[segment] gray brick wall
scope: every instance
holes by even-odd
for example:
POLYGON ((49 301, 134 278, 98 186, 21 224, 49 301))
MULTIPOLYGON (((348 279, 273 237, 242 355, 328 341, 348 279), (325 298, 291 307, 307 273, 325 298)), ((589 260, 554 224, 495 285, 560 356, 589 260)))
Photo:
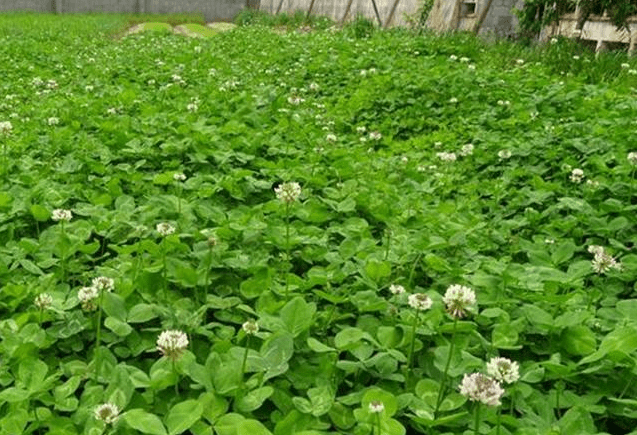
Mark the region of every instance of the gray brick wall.
POLYGON ((0 12, 7 11, 29 11, 71 13, 105 12, 112 13, 154 13, 158 14, 175 13, 202 13, 207 21, 230 21, 237 15, 246 4, 248 0, 0 0, 0 12))

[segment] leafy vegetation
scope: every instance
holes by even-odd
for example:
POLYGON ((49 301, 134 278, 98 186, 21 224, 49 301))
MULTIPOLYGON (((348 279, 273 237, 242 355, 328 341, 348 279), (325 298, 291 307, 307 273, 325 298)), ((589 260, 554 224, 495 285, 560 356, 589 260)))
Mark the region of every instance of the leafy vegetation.
POLYGON ((244 26, 203 40, 152 32, 112 39, 127 21, 121 16, 37 16, 16 14, 0 18, 0 155, 0 428, 2 433, 259 435, 378 434, 634 434, 637 358, 636 153, 635 123, 637 72, 634 61, 617 55, 579 53, 564 40, 534 50, 502 42, 490 46, 468 35, 421 36, 399 29, 367 33, 333 28, 278 32, 261 25, 244 26))

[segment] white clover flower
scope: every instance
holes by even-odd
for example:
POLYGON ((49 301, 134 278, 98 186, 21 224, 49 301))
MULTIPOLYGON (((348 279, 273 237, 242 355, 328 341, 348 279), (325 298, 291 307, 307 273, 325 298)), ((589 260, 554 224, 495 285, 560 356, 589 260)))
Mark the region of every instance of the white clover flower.
POLYGON ((453 97, 449 99, 449 103, 453 104, 458 103, 458 99, 455 97, 453 97))
POLYGON ((197 112, 199 107, 197 103, 195 102, 190 102, 186 107, 189 112, 197 112))
POLYGON ((599 187, 599 181, 595 180, 587 179, 586 184, 587 185, 592 188, 596 188, 599 187))
POLYGON ((627 63, 622 63, 621 66, 621 68, 626 69, 630 67, 631 66, 627 63))
POLYGON ((185 181, 187 178, 185 174, 183 173, 174 173, 173 175, 173 179, 176 181, 185 181))
POLYGON ((51 306, 53 301, 51 296, 49 294, 45 293, 40 293, 42 294, 37 295, 35 299, 34 300, 34 304, 38 309, 42 310, 46 309, 51 306))
POLYGON ((12 131, 13 127, 11 122, 9 121, 4 121, 0 122, 0 134, 8 135, 12 131))
POLYGON ((52 213, 52 220, 57 221, 64 221, 69 222, 72 218, 72 213, 70 210, 62 209, 54 209, 52 213))
POLYGON ((156 82, 156 80, 154 79, 150 79, 147 81, 147 85, 151 86, 155 84, 156 82))
POLYGON ((551 245, 555 243, 555 240, 551 238, 546 238, 544 241, 545 244, 551 244, 551 245))
POLYGON ((110 292, 114 289, 114 280, 110 278, 103 276, 99 276, 101 277, 97 277, 92 280, 92 287, 93 287, 99 291, 103 291, 110 292))
POLYGON ((507 384, 511 384, 519 379, 519 366, 517 362, 514 362, 506 358, 498 357, 493 357, 487 364, 487 373, 496 380, 507 384))
POLYGON ((637 166, 637 151, 632 151, 634 152, 629 152, 627 156, 627 159, 631 165, 637 166))
POLYGON ((172 360, 175 361, 180 358, 186 349, 189 343, 187 336, 184 332, 177 330, 169 330, 161 332, 157 340, 157 348, 163 355, 172 360))
POLYGON ((463 145, 462 150, 461 148, 460 154, 461 156, 465 156, 472 155, 474 150, 474 145, 470 143, 463 145))
POLYGON ((369 404, 369 412, 372 413, 382 413, 385 409, 384 405, 382 401, 371 401, 369 404))
POLYGON ((633 75, 637 75, 637 70, 635 69, 629 69, 628 72, 628 74, 633 75))
POLYGON ((92 92, 94 90, 94 86, 90 85, 86 85, 85 87, 85 91, 88 92, 92 92))
POLYGON ((107 114, 112 115, 118 114, 117 113, 117 109, 113 107, 112 107, 108 109, 107 110, 107 114))
POLYGON ((98 307, 96 302, 99 296, 99 292, 97 288, 91 286, 89 287, 82 287, 78 292, 78 298, 84 310, 91 311, 95 310, 98 307))
POLYGON ((465 374, 460 387, 460 393, 472 401, 477 401, 490 406, 497 406, 501 404, 500 399, 504 393, 504 391, 499 382, 487 376, 480 373, 474 373, 470 375, 465 374))
POLYGON ((458 57, 457 56, 452 54, 452 55, 449 56, 449 60, 454 61, 458 60, 458 57))
POLYGON ((55 117, 49 117, 47 121, 47 123, 49 126, 53 126, 59 124, 59 118, 55 117))
POLYGON ((558 42, 558 39, 554 37, 552 39, 551 37, 550 43, 554 45, 555 44, 558 42))
POLYGON ((299 96, 291 96, 289 97, 288 98, 288 103, 292 105, 298 105, 304 102, 305 100, 305 99, 299 96))
POLYGON ((570 180, 575 183, 581 183, 584 177, 584 173, 582 169, 576 168, 574 169, 573 169, 570 176, 570 180))
POLYGON ((407 164, 409 160, 407 156, 402 156, 401 159, 401 163, 406 164, 407 164))
POLYGON ((200 46, 195 46, 194 48, 194 52, 198 54, 202 52, 202 47, 200 46))
POLYGON ((259 327, 256 321, 252 320, 250 320, 243 323, 242 328, 244 332, 248 335, 254 335, 259 331, 259 327))
POLYGON ((34 79, 33 77, 32 84, 34 86, 40 86, 44 84, 44 81, 39 77, 35 77, 34 79))
POLYGON ((331 143, 335 143, 337 140, 337 136, 333 134, 328 134, 326 137, 326 141, 331 143))
POLYGON ((359 126, 356 128, 356 132, 359 134, 363 134, 366 133, 366 129, 367 130, 365 126, 359 126))
POLYGON ((475 70, 476 68, 477 67, 473 64, 469 64, 468 67, 469 70, 475 70))
POLYGON ((56 89, 58 86, 57 82, 55 80, 51 79, 49 79, 46 84, 47 88, 52 89, 56 89))
POLYGON ((522 65, 525 63, 525 60, 520 58, 521 59, 517 59, 516 62, 517 64, 522 65))
POLYGON ((283 183, 274 189, 276 196, 279 200, 287 203, 291 203, 295 201, 300 197, 301 193, 301 186, 296 182, 291 182, 287 183, 283 183))
POLYGON ((376 131, 373 131, 369 133, 369 139, 372 140, 377 141, 381 139, 382 138, 382 134, 380 132, 376 131))
POLYGON ((596 255, 600 255, 604 253, 604 249, 602 246, 596 245, 590 245, 587 249, 588 252, 593 254, 596 255))
POLYGON ((581 58, 577 55, 574 55, 573 58, 573 60, 578 60, 581 58))
POLYGON ((594 257, 591 263, 594 271, 599 274, 604 274, 609 271, 613 269, 618 270, 622 270, 622 266, 621 263, 617 262, 612 256, 605 252, 604 248, 600 246, 593 245, 589 247, 589 252, 594 253, 594 257))
POLYGON ((430 297, 425 294, 421 293, 418 293, 409 295, 408 300, 409 305, 413 308, 417 310, 421 310, 422 311, 430 309, 433 303, 430 297))
POLYGON ((163 236, 167 236, 173 234, 176 230, 176 228, 171 224, 167 222, 163 222, 156 225, 156 230, 159 234, 163 236))
POLYGON ((474 291, 468 287, 460 285, 450 285, 447 289, 442 301, 444 302, 450 315, 457 318, 461 318, 465 316, 467 312, 476 304, 476 300, 474 291))
POLYGON ((112 424, 116 422, 119 416, 119 408, 115 405, 111 403, 105 403, 95 408, 94 413, 95 419, 100 420, 107 424, 112 424))
POLYGON ((457 158, 456 154, 451 152, 438 152, 436 155, 440 160, 448 162, 455 162, 457 158))
POLYGON ((466 63, 470 61, 471 60, 467 57, 461 57, 460 60, 460 62, 466 63))
POLYGON ((505 160, 510 158, 512 154, 511 151, 507 150, 501 150, 498 152, 498 156, 500 160, 505 160))
POLYGON ((405 293, 405 289, 402 285, 392 284, 389 288, 390 292, 395 295, 400 295, 405 293))
POLYGON ((317 91, 321 88, 320 87, 317 83, 313 82, 309 84, 309 89, 313 91, 317 91))

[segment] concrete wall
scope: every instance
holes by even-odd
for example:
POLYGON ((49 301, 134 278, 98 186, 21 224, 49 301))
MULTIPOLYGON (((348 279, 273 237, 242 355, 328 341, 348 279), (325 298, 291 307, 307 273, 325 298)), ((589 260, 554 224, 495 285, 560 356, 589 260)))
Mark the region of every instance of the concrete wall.
MULTIPOLYGON (((314 6, 312 10, 312 15, 321 15, 329 17, 334 21, 338 21, 342 20, 345 14, 347 6, 349 0, 315 0, 314 6)), ((281 12, 293 12, 299 10, 307 12, 312 0, 282 0, 261 0, 261 9, 271 13, 275 13, 280 3, 281 5, 281 12)), ((419 0, 399 0, 397 4, 391 24, 396 25, 406 25, 405 14, 412 14, 416 12, 420 2, 419 0)), ((352 0, 350 10, 346 19, 353 19, 357 14, 361 14, 370 19, 377 20, 373 5, 371 0, 352 0)), ((384 25, 388 18, 396 0, 376 0, 376 3, 381 21, 384 25)))
POLYGON ((202 13, 207 21, 221 20, 226 21, 232 20, 246 4, 248 0, 0 0, 0 12, 7 11, 32 11, 62 13, 108 12, 113 13, 144 13, 155 14, 178 13, 202 13))

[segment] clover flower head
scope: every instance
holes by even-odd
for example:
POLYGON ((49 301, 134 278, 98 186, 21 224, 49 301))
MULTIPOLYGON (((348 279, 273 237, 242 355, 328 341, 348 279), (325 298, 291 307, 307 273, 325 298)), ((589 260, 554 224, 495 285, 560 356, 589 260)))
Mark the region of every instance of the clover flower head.
POLYGON ((390 292, 395 295, 400 295, 405 293, 405 289, 402 285, 392 284, 389 288, 390 292))
POLYGON ((498 152, 498 156, 500 160, 505 160, 510 158, 512 154, 510 150, 501 150, 498 152))
POLYGON ((59 118, 55 117, 50 117, 47 119, 47 123, 49 126, 53 126, 59 124, 59 118))
POLYGON ((176 230, 176 228, 171 224, 167 222, 163 222, 156 225, 156 231, 162 236, 167 236, 173 234, 176 230))
POLYGON ((377 141, 381 139, 382 138, 382 134, 380 132, 376 131, 373 131, 369 133, 369 139, 372 140, 377 141))
POLYGON ((94 413, 95 418, 102 421, 107 424, 112 424, 118 419, 119 415, 119 408, 115 405, 111 403, 105 403, 95 408, 94 413))
POLYGON ((461 156, 465 156, 472 155, 474 150, 474 145, 470 143, 463 145, 462 150, 461 148, 460 154, 461 156))
POLYGON ((604 249, 602 246, 596 245, 590 245, 587 249, 588 252, 593 254, 596 255, 600 255, 604 253, 604 249))
POLYGON ((458 57, 455 55, 453 54, 449 56, 449 60, 454 61, 458 60, 458 57))
POLYGON ((476 300, 474 291, 468 287, 460 285, 450 285, 447 289, 443 299, 444 302, 450 315, 457 318, 461 318, 465 316, 468 310, 472 308, 476 304, 476 300))
POLYGON ((369 412, 372 413, 381 413, 385 410, 384 403, 381 401, 371 401, 369 404, 369 412))
POLYGON ((521 59, 517 59, 516 62, 517 64, 521 65, 525 63, 525 60, 520 58, 521 59))
POLYGON ((453 97, 449 99, 449 103, 453 104, 458 103, 458 99, 455 97, 453 97))
POLYGON ((283 183, 274 189, 277 199, 283 202, 290 203, 295 202, 300 197, 301 193, 301 186, 296 182, 289 182, 287 183, 283 183))
POLYGON ((627 159, 631 165, 637 166, 637 151, 632 151, 634 152, 629 152, 627 156, 627 159))
POLYGON ((72 213, 70 210, 62 209, 54 209, 52 213, 52 219, 55 221, 63 221, 67 222, 71 220, 72 218, 72 213))
POLYGON ((97 307, 97 300, 99 296, 99 290, 91 285, 87 287, 82 287, 78 292, 78 299, 81 304, 83 309, 87 311, 94 311, 97 307))
POLYGON ((184 332, 177 330, 169 330, 161 332, 157 340, 157 348, 163 355, 172 360, 175 361, 181 357, 186 349, 189 343, 187 336, 184 332))
POLYGON ((588 247, 589 252, 594 254, 594 257, 591 263, 594 271, 599 274, 604 274, 609 271, 613 269, 618 270, 622 270, 622 264, 616 261, 612 256, 607 253, 603 247, 594 245, 588 247))
POLYGON ((34 304, 38 309, 43 310, 48 308, 51 306, 53 301, 52 298, 49 294, 45 293, 40 293, 42 294, 37 295, 34 300, 34 304))
POLYGON ((187 178, 185 174, 183 173, 174 173, 173 175, 173 179, 176 181, 185 181, 187 178))
POLYGON ((247 335, 254 335, 259 331, 259 327, 256 321, 252 320, 249 320, 244 323, 243 322, 242 328, 247 335))
POLYGON ((11 122, 9 121, 4 121, 0 122, 0 134, 8 135, 12 131, 13 127, 11 122))
POLYGON ((356 132, 359 134, 364 134, 366 131, 367 130, 365 126, 359 126, 356 128, 356 132))
POLYGON ((320 89, 320 87, 317 83, 313 82, 309 84, 309 89, 313 91, 316 91, 320 89))
POLYGON ((110 278, 103 276, 99 276, 101 277, 97 277, 92 280, 92 287, 94 287, 98 292, 101 291, 111 292, 114 288, 114 280, 110 278))
POLYGON ((503 382, 507 384, 511 384, 519 379, 519 367, 518 363, 502 357, 493 357, 487 364, 487 374, 499 382, 503 382))
POLYGON ((438 151, 437 156, 440 160, 447 162, 454 162, 458 159, 457 158, 456 154, 452 152, 439 152, 438 151))
POLYGON ((417 293, 409 295, 408 300, 409 305, 413 308, 417 310, 421 310, 422 311, 430 309, 432 305, 432 301, 430 297, 425 294, 421 293, 417 293))
POLYGON ((326 137, 326 141, 331 143, 335 143, 337 140, 337 136, 333 134, 328 134, 326 137))
POLYGON ((293 95, 293 96, 288 97, 288 103, 292 105, 299 105, 305 101, 305 99, 297 95, 293 95))
POLYGON ((460 393, 472 401, 477 401, 490 406, 497 406, 501 404, 500 399, 504 393, 504 391, 499 382, 492 378, 481 373, 474 373, 469 375, 465 373, 460 388, 460 393))
POLYGON ((584 173, 582 169, 578 168, 574 168, 576 169, 573 169, 570 176, 570 180, 575 183, 581 183, 584 177, 584 173))
POLYGON ((631 66, 627 63, 622 63, 621 66, 621 68, 626 69, 630 67, 631 66))

